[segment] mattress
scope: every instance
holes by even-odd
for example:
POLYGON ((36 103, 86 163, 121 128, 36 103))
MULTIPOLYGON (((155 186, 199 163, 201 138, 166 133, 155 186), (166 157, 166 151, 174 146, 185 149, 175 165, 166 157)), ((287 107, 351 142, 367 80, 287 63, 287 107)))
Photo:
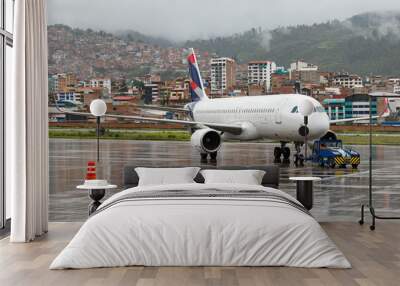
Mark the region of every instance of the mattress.
POLYGON ((125 190, 107 199, 99 208, 84 224, 72 240, 50 265, 50 269, 113 267, 141 265, 146 266, 273 266, 351 268, 350 263, 327 235, 318 223, 302 205, 292 197, 279 190, 260 186, 231 184, 195 184, 191 184, 137 187, 125 190))

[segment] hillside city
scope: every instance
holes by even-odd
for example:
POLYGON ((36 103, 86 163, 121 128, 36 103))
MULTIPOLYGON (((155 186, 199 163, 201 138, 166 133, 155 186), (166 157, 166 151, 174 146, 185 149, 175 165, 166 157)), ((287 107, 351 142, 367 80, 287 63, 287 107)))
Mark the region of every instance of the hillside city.
MULTIPOLYGON (((85 31, 61 25, 55 25, 48 28, 49 48, 49 100, 50 104, 49 117, 50 122, 81 121, 86 118, 68 116, 58 112, 54 105, 56 100, 59 105, 76 110, 87 110, 91 101, 96 98, 104 99, 113 113, 137 115, 146 115, 137 106, 142 103, 158 105, 181 106, 190 101, 186 57, 189 52, 188 48, 155 44, 145 40, 138 40, 128 36, 119 37, 103 32, 85 31)), ((211 97, 247 96, 271 94, 288 94, 299 93, 312 96, 322 103, 331 119, 340 119, 369 114, 368 92, 380 91, 400 93, 400 74, 391 76, 373 75, 363 76, 344 71, 335 71, 323 70, 317 65, 309 62, 305 59, 294 60, 287 66, 283 66, 273 58, 260 60, 256 59, 244 63, 222 54, 195 48, 199 64, 207 94, 211 97)), ((372 112, 377 115, 384 107, 383 102, 373 102, 372 112)), ((390 102, 392 110, 399 110, 400 102, 391 98, 390 102)), ((159 113, 160 117, 174 115, 159 113)))

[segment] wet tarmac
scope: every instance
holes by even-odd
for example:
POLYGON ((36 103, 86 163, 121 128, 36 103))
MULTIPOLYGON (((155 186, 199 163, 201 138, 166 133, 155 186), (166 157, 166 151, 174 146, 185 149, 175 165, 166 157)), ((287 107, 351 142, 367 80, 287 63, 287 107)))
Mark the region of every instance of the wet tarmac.
MULTIPOLYGON (((292 164, 288 166, 281 166, 281 178, 280 189, 294 196, 295 192, 295 182, 289 181, 289 176, 317 176, 322 178, 321 182, 314 184, 314 207, 311 212, 318 221, 358 221, 360 214, 360 205, 366 202, 368 197, 368 146, 351 146, 361 154, 361 164, 358 170, 346 169, 332 169, 324 168, 308 163, 302 168, 297 168, 292 164)), ((83 182, 85 175, 87 161, 96 159, 96 140, 86 140, 50 139, 50 221, 84 221, 87 217, 87 210, 90 200, 85 190, 76 190, 75 187, 83 182)), ((200 155, 192 149, 189 142, 139 141, 132 141, 102 140, 101 145, 101 162, 98 168, 98 175, 122 187, 122 171, 124 166, 129 164, 144 166, 177 166, 198 165, 200 161, 200 155)), ((378 214, 400 216, 400 146, 375 146, 373 150, 373 177, 374 205, 378 214)), ((273 164, 273 149, 277 144, 265 143, 241 143, 225 143, 218 155, 218 165, 250 165, 273 164)), ((107 196, 120 190, 108 191, 107 196)))

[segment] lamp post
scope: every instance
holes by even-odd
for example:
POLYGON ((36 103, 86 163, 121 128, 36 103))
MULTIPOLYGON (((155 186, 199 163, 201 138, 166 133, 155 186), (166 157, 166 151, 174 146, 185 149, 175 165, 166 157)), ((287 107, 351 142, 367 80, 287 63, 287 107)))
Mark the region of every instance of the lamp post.
POLYGON ((100 150, 100 146, 99 148, 100 142, 100 118, 106 113, 107 109, 106 103, 102 100, 100 99, 96 99, 91 102, 90 107, 90 111, 92 115, 96 117, 96 126, 97 146, 97 162, 101 161, 100 160, 100 155, 99 157, 100 150))
MULTIPOLYGON (((379 98, 385 98, 383 99, 392 98, 400 98, 400 95, 395 93, 381 92, 375 92, 368 94, 369 98, 369 158, 369 171, 368 204, 362 204, 361 209, 361 219, 359 220, 359 224, 362 225, 364 224, 364 211, 365 207, 369 208, 370 213, 372 217, 372 223, 370 226, 370 230, 375 230, 376 219, 387 220, 400 220, 400 216, 386 216, 378 215, 375 210, 373 203, 373 159, 373 153, 372 149, 373 147, 372 134, 373 130, 372 126, 373 120, 372 111, 372 107, 373 97, 376 101, 379 98)), ((386 111, 385 109, 385 114, 387 111, 390 115, 390 109, 388 105, 386 111)))
POLYGON ((309 132, 308 125, 308 118, 312 113, 314 110, 314 104, 309 100, 304 100, 300 106, 299 104, 299 111, 304 117, 304 136, 305 154, 304 153, 305 157, 304 159, 307 160, 307 136, 309 132))

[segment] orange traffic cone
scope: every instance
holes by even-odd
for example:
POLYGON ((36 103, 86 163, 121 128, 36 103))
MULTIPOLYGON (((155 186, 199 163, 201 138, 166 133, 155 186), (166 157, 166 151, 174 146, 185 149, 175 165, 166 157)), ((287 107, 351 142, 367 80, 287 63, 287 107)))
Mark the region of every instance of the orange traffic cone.
POLYGON ((86 180, 96 180, 96 162, 92 161, 88 161, 87 165, 87 169, 86 180))

